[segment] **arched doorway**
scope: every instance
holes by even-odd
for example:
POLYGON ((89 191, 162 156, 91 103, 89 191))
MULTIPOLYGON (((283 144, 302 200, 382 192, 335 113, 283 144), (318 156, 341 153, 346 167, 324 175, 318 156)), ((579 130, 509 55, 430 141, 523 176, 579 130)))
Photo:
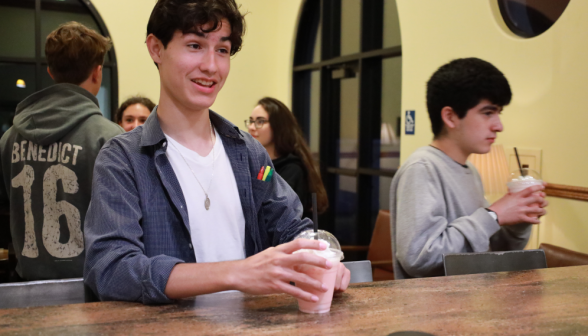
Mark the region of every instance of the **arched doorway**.
MULTIPOLYGON (((402 53, 396 0, 307 0, 303 2, 297 29, 293 70, 293 95, 292 108, 301 126, 321 172, 331 205, 329 211, 320 218, 319 225, 337 236, 342 245, 368 246, 378 209, 388 209, 388 197, 390 182, 399 165, 400 149, 400 112, 402 53)), ((359 254, 350 258, 366 257, 359 254)))
MULTIPOLYGON (((31 94, 54 84, 46 70, 47 66, 45 55, 45 40, 47 35, 61 24, 70 21, 77 21, 98 32, 105 36, 109 37, 109 33, 107 28, 97 11, 89 0, 2 0, 0 4, 0 135, 4 133, 12 124, 15 108, 18 103, 31 94)), ((112 119, 112 115, 118 106, 118 76, 115 50, 112 48, 105 57, 102 87, 97 97, 100 103, 101 110, 106 118, 112 119)))

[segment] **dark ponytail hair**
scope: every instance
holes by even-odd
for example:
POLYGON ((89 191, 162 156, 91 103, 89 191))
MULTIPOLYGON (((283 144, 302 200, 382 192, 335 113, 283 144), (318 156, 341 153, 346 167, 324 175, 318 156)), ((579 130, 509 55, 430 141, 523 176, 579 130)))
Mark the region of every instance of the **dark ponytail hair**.
POLYGON ((296 119, 287 106, 277 99, 266 97, 258 100, 258 105, 262 106, 268 114, 273 134, 273 140, 275 147, 276 154, 281 157, 292 153, 301 159, 306 169, 308 178, 309 190, 317 194, 317 212, 321 213, 325 212, 329 204, 327 195, 320 175, 314 165, 311 153, 296 119))

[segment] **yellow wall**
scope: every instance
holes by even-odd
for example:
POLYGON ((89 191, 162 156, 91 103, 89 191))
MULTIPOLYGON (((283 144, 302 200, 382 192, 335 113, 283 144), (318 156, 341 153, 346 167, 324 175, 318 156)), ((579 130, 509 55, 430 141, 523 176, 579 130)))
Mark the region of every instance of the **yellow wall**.
MULTIPOLYGON (((236 0, 241 6, 242 12, 249 12, 246 17, 247 29, 242 50, 232 59, 230 76, 212 108, 241 128, 242 121, 247 118, 259 98, 268 95, 278 98, 290 106, 291 96, 291 80, 293 44, 297 19, 301 0, 236 0)), ((144 42, 147 22, 156 0, 93 0, 92 2, 101 15, 107 26, 112 37, 117 55, 119 70, 119 101, 139 93, 147 96, 156 102, 159 98, 159 75, 149 56, 144 42)))
POLYGON ((118 63, 119 89, 119 104, 132 95, 140 94, 145 95, 157 103, 159 96, 159 78, 156 67, 151 60, 146 48, 145 41, 146 28, 149 16, 154 5, 155 0, 127 0, 123 1, 113 0, 93 0, 92 2, 102 17, 111 35, 115 49, 118 63))
POLYGON ((259 99, 265 96, 271 96, 281 100, 291 107, 291 78, 295 29, 301 0, 236 0, 242 4, 242 12, 249 12, 246 17, 247 29, 242 50, 232 59, 230 76, 212 108, 243 129, 243 121, 248 117, 259 99))
MULTIPOLYGON (((401 150, 402 162, 417 148, 428 144, 432 139, 425 101, 425 83, 434 71, 440 66, 455 58, 474 56, 487 60, 499 68, 509 80, 513 93, 513 100, 503 113, 504 132, 499 135, 497 142, 504 145, 539 149, 543 151, 542 173, 545 180, 554 183, 588 187, 588 156, 585 151, 588 146, 588 138, 585 134, 588 123, 588 114, 585 110, 588 105, 588 35, 588 1, 571 1, 561 18, 546 33, 531 39, 519 38, 510 32, 503 22, 494 0, 418 0, 398 0, 402 39, 403 63, 402 110, 416 110, 416 128, 414 136, 403 136, 401 150)), ((588 253, 588 203, 554 198, 549 198, 548 214, 541 223, 539 241, 553 244, 588 253)))

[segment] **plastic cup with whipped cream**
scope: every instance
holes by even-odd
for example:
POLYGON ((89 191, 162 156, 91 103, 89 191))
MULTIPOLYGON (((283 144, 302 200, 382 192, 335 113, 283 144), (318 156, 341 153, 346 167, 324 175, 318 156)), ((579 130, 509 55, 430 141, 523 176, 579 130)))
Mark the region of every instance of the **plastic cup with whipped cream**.
POLYGON ((296 239, 301 238, 314 240, 317 239, 327 244, 326 250, 299 250, 293 253, 311 253, 325 258, 332 262, 332 268, 326 269, 310 265, 304 265, 298 266, 297 270, 324 284, 329 289, 325 292, 319 291, 300 283, 295 285, 306 291, 313 294, 318 297, 318 301, 314 302, 298 299, 299 310, 305 313, 326 313, 330 311, 334 290, 337 273, 340 261, 345 259, 338 240, 330 233, 319 229, 317 233, 312 230, 307 230, 298 235, 296 239))
MULTIPOLYGON (((533 186, 539 185, 543 185, 543 181, 539 173, 534 170, 527 168, 521 168, 523 169, 512 171, 510 179, 507 185, 508 189, 510 193, 516 193, 526 189, 533 186)), ((539 207, 541 205, 539 203, 535 203, 529 206, 535 207, 539 207)), ((535 218, 538 216, 534 215, 530 216, 535 218)))

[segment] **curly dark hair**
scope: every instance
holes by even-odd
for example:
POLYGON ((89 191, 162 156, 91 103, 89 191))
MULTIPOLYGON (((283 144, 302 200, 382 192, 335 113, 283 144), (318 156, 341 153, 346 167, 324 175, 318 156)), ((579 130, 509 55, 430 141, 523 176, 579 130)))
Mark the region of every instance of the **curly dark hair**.
POLYGON ((479 104, 482 99, 486 99, 492 103, 501 106, 506 106, 511 102, 512 94, 509 83, 501 71, 489 62, 476 58, 465 58, 454 60, 440 67, 432 76, 427 84, 427 107, 432 126, 432 130, 436 139, 443 132, 444 123, 441 117, 441 110, 445 107, 451 107, 456 113, 460 119, 464 118, 469 110, 479 104))
POLYGON ((120 125, 122 121, 124 111, 130 106, 137 104, 140 104, 146 107, 150 111, 152 111, 156 105, 148 98, 141 96, 133 96, 122 103, 116 112, 115 117, 115 122, 120 125))
POLYGON ((222 19, 226 19, 230 25, 231 31, 229 38, 231 45, 230 55, 233 55, 240 51, 242 44, 242 38, 245 32, 245 25, 244 14, 241 14, 237 5, 234 0, 158 0, 150 16, 147 27, 147 36, 152 34, 160 40, 165 48, 173 37, 175 31, 180 30, 183 34, 194 33, 207 33, 212 32, 218 29, 222 19), (208 23, 213 23, 209 29, 203 29, 202 26, 208 23))

